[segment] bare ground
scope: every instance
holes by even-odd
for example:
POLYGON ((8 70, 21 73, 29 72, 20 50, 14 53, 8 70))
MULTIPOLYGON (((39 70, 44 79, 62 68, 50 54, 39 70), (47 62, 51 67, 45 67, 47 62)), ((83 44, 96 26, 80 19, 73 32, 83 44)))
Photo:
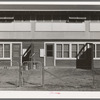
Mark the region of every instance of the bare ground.
POLYGON ((19 81, 19 70, 17 69, 4 69, 0 70, 0 90, 7 90, 28 91, 99 91, 100 89, 100 70, 98 70, 98 69, 94 71, 90 70, 79 69, 71 68, 49 68, 44 70, 47 70, 45 71, 44 72, 44 86, 41 86, 41 70, 39 69, 34 69, 26 71, 23 71, 23 78, 24 82, 23 83, 23 87, 18 87, 19 81))

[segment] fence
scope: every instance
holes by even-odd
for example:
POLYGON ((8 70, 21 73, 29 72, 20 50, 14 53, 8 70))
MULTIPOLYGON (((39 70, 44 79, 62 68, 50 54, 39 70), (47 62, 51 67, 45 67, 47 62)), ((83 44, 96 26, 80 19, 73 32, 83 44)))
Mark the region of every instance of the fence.
POLYGON ((94 88, 96 79, 95 78, 96 73, 94 73, 94 70, 78 69, 74 68, 58 67, 51 67, 51 68, 49 67, 47 68, 41 65, 43 64, 39 61, 25 61, 24 60, 23 65, 21 68, 21 84, 20 86, 25 86, 23 87, 28 86, 26 87, 35 86, 44 86, 46 90, 47 87, 47 91, 49 87, 49 90, 53 88, 53 90, 59 89, 58 90, 63 88, 64 90, 64 87, 66 91, 66 89, 70 90, 73 89, 71 90, 78 88, 76 89, 80 89, 85 88, 86 90, 91 89, 93 89, 94 88))
POLYGON ((100 89, 100 69, 98 68, 94 68, 96 69, 92 69, 92 74, 93 72, 92 76, 93 74, 93 88, 98 89, 96 90, 100 89))
POLYGON ((91 70, 80 69, 72 68, 66 68, 62 67, 64 68, 60 67, 61 68, 54 67, 56 68, 44 68, 44 84, 45 88, 48 88, 50 90, 76 90, 83 89, 87 90, 89 89, 93 89, 93 74, 91 70))
POLYGON ((24 61, 23 64, 21 71, 22 71, 22 86, 42 86, 44 81, 43 78, 44 74, 43 76, 43 68, 45 67, 42 67, 42 63, 39 61, 24 61))
POLYGON ((13 87, 17 87, 21 85, 19 83, 20 81, 19 73, 20 71, 19 72, 20 68, 19 62, 15 61, 0 61, 0 88, 6 87, 4 88, 13 87), (12 64, 14 63, 14 64, 12 67, 11 64, 12 64))
POLYGON ((21 65, 20 67, 18 62, 10 62, 6 61, 5 63, 1 61, 0 64, 0 88, 7 87, 5 88, 13 87, 17 87, 21 86, 23 87, 28 86, 26 87, 39 86, 44 86, 45 89, 50 90, 61 90, 59 89, 67 90, 80 89, 85 88, 86 90, 95 87, 96 89, 98 85, 99 87, 100 80, 99 78, 100 74, 100 70, 97 69, 93 70, 86 70, 73 68, 57 67, 51 67, 53 68, 47 67, 49 68, 44 67, 40 61, 24 61, 22 67, 21 65), (11 66, 10 63, 16 63, 15 66, 11 66))

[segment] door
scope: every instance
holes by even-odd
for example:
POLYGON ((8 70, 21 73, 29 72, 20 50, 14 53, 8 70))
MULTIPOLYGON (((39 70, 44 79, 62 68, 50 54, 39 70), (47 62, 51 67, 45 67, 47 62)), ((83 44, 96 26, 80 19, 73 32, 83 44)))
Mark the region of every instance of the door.
POLYGON ((19 66, 21 62, 21 44, 12 44, 12 66, 19 66))
POLYGON ((46 66, 54 66, 54 44, 46 44, 46 66))

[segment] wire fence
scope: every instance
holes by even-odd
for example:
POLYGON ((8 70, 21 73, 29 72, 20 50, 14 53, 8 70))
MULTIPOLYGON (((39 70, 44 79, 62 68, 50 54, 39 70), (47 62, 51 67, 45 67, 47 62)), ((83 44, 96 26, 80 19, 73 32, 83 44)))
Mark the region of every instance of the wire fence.
POLYGON ((67 88, 68 90, 72 89, 81 88, 81 89, 85 88, 86 90, 88 89, 95 88, 100 88, 100 69, 87 70, 81 69, 72 68, 58 67, 44 67, 42 63, 39 61, 24 61, 21 67, 19 63, 20 62, 12 61, 14 62, 6 61, 4 62, 0 61, 0 88, 19 87, 19 86, 22 87, 42 86, 45 88, 47 88, 49 90, 51 89, 56 90, 56 88, 61 89, 63 88, 63 90, 67 88), (12 65, 11 67, 12 63, 16 64, 13 67, 12 65))
POLYGON ((22 86, 42 86, 43 84, 43 67, 41 62, 39 61, 25 61, 23 62, 22 71, 22 86))
POLYGON ((100 69, 98 68, 96 68, 92 70, 93 76, 93 88, 100 88, 100 69))
POLYGON ((55 67, 57 68, 50 68, 44 69, 44 86, 50 86, 56 89, 57 88, 62 89, 63 87, 63 91, 65 87, 65 91, 67 88, 68 90, 73 89, 73 90, 77 88, 82 89, 82 88, 89 89, 93 88, 93 77, 92 73, 93 74, 91 70, 87 70, 72 68, 59 68, 55 67))
POLYGON ((6 87, 4 88, 13 87, 18 87, 19 85, 19 71, 20 73, 19 69, 20 67, 19 62, 15 61, 0 61, 0 86, 1 88, 6 87), (12 66, 12 64, 13 63, 16 65, 12 66))

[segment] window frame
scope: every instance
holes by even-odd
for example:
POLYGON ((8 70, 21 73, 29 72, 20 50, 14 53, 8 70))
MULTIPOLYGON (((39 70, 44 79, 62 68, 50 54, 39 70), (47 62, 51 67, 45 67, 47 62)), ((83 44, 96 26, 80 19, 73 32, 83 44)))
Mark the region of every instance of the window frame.
POLYGON ((65 59, 70 59, 70 44, 68 43, 57 43, 56 46, 56 52, 55 50, 56 54, 55 52, 56 56, 56 59, 65 59), (60 57, 58 58, 57 55, 57 45, 58 45, 61 44, 62 46, 61 50, 62 52, 62 57, 60 57), (69 45, 69 52, 68 50, 69 54, 69 57, 64 57, 64 45, 69 45))
POLYGON ((69 58, 70 56, 70 45, 68 44, 63 44, 63 57, 65 58, 69 58), (65 50, 65 45, 68 45, 68 49, 67 47, 68 50, 65 50), (65 57, 65 52, 69 53, 68 54, 68 57, 65 57))
POLYGON ((1 45, 3 45, 3 56, 1 58, 0 56, 0 60, 11 59, 11 43, 4 43, 0 42, 1 45), (9 51, 10 55, 9 57, 5 57, 5 52, 4 45, 7 45, 5 44, 10 45, 10 51, 9 49, 10 53, 9 51))
MULTIPOLYGON (((77 48, 78 51, 76 52, 79 52, 79 43, 80 44, 92 43, 96 46, 97 45, 95 44, 100 44, 100 42, 45 42, 44 45, 44 49, 46 49, 45 45, 48 44, 52 44, 50 43, 54 44, 54 62, 56 62, 56 60, 76 60, 76 58, 72 58, 72 54, 71 49, 72 51, 72 46, 70 45, 75 44, 77 44, 78 46, 77 45, 78 50, 77 48), (63 57, 61 58, 57 58, 57 51, 56 53, 57 49, 56 45, 58 44, 63 44, 61 45, 65 44, 69 44, 69 58, 65 58, 62 54, 63 57)), ((96 60, 100 60, 100 58, 97 58, 96 55, 96 47, 95 48, 95 57, 92 59, 96 60)), ((44 61, 45 63, 46 59, 44 56, 44 61)))
MULTIPOLYGON (((100 57, 98 57, 97 52, 98 51, 100 52, 100 50, 98 50, 97 50, 97 46, 98 44, 95 44, 95 52, 96 50, 95 54, 96 52, 95 57, 98 58, 100 58, 100 57)), ((99 45, 100 45, 100 44, 99 44, 99 45)))
MULTIPOLYGON (((69 59, 75 60, 77 58, 73 58, 72 55, 72 44, 77 44, 77 52, 79 52, 79 45, 82 44, 86 44, 87 42, 56 42, 55 45, 56 43, 55 48, 56 48, 55 51, 55 59, 60 60, 60 59, 63 60, 71 60, 69 59), (61 58, 57 58, 57 46, 56 45, 58 44, 62 44, 62 49, 63 47, 62 52, 62 57, 61 58), (64 52, 63 54, 64 50, 64 44, 69 44, 69 57, 68 58, 64 57, 64 52)), ((100 44, 100 42, 88 42, 89 43, 93 43, 95 46, 95 55, 93 59, 98 60, 100 59, 100 57, 97 57, 97 51, 96 53, 97 49, 97 46, 96 48, 97 44, 100 44)))
POLYGON ((63 45, 61 44, 56 44, 56 57, 58 58, 62 58, 63 56, 63 45), (57 45, 61 45, 61 50, 57 50, 57 45), (58 57, 57 53, 60 52, 61 53, 61 57, 58 57))

